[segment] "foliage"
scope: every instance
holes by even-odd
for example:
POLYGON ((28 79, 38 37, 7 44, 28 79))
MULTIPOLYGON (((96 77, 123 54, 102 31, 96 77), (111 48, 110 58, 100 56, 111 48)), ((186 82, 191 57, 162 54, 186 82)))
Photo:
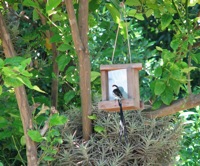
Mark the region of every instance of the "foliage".
POLYGON ((69 121, 68 125, 66 129, 63 133, 64 140, 64 144, 60 148, 60 153, 56 156, 56 160, 52 164, 56 163, 56 165, 77 165, 81 163, 81 165, 118 165, 118 166, 127 164, 128 165, 146 165, 150 164, 155 165, 158 163, 172 163, 172 159, 176 154, 178 149, 177 145, 181 136, 180 134, 182 130, 181 124, 173 124, 173 120, 169 117, 151 121, 147 119, 138 111, 130 112, 132 111, 125 112, 125 118, 127 123, 128 135, 128 139, 129 141, 127 145, 122 138, 122 141, 119 140, 119 115, 114 113, 110 114, 100 111, 94 106, 93 111, 97 117, 93 125, 96 126, 105 126, 105 132, 101 133, 94 134, 88 142, 84 142, 80 141, 81 131, 77 130, 81 127, 80 118, 80 111, 76 111, 79 113, 74 114, 74 108, 68 111, 69 118, 72 117, 78 121, 69 121))
POLYGON ((199 127, 200 123, 200 111, 199 106, 195 109, 193 109, 189 111, 182 111, 184 112, 180 113, 180 116, 184 118, 185 122, 185 129, 183 133, 184 134, 183 137, 182 148, 181 146, 180 154, 177 158, 177 166, 179 165, 183 165, 187 166, 192 165, 198 165, 198 164, 200 161, 200 155, 199 151, 200 145, 200 140, 199 135, 200 131, 199 127))
MULTIPOLYGON (((24 84, 25 85, 30 89, 32 89, 36 90, 40 92, 44 92, 37 86, 33 86, 31 83, 30 79, 32 76, 32 74, 27 71, 29 70, 26 70, 27 65, 29 65, 31 61, 31 59, 25 59, 21 57, 15 57, 11 58, 8 58, 3 61, 4 60, 0 59, 0 73, 2 76, 3 81, 5 86, 8 87, 16 87, 20 86, 24 84)), ((1 93, 2 91, 2 86, 1 88, 1 93)))
POLYGON ((30 130, 29 129, 28 134, 32 140, 38 143, 38 147, 40 150, 39 160, 38 163, 40 163, 43 161, 51 161, 55 160, 54 156, 57 154, 59 149, 58 150, 59 145, 63 143, 63 141, 60 130, 59 130, 58 126, 61 126, 66 124, 68 120, 66 117, 67 116, 60 115, 57 113, 52 114, 54 115, 49 115, 49 109, 48 107, 43 105, 37 114, 35 115, 34 120, 35 124, 34 122, 35 129, 34 130, 30 130), (46 131, 44 136, 42 135, 41 134, 40 129, 46 125, 48 124, 48 130, 46 131), (44 122, 45 120, 45 124, 44 122))
MULTIPOLYGON (((91 77, 93 100, 95 103, 99 101, 101 92, 99 66, 103 64, 139 62, 143 64, 143 71, 140 72, 140 86, 141 98, 145 103, 152 104, 154 109, 158 108, 162 105, 169 105, 174 101, 182 97, 186 97, 191 93, 199 92, 199 66, 200 62, 199 41, 199 10, 200 6, 198 1, 178 0, 167 1, 157 0, 146 1, 132 0, 126 0, 124 5, 121 1, 115 0, 106 1, 90 0, 89 9, 89 48, 92 66, 91 77), (130 42, 130 55, 128 48, 128 42, 130 42), (116 34, 119 27, 118 39, 116 34)), ((28 0, 17 1, 15 0, 7 0, 11 10, 6 10, 5 5, 0 1, 0 8, 3 12, 18 57, 5 59, 2 50, 2 44, 0 40, 0 101, 2 104, 0 115, 0 144, 2 151, 0 152, 1 160, 5 165, 13 164, 26 163, 24 146, 20 144, 17 140, 23 141, 23 131, 18 110, 16 106, 12 87, 26 85, 29 101, 36 102, 50 106, 51 86, 51 80, 55 77, 52 73, 52 43, 56 44, 59 55, 56 60, 59 70, 59 110, 65 111, 73 108, 74 114, 69 118, 73 123, 73 132, 76 131, 80 136, 74 140, 74 136, 70 135, 66 135, 66 139, 70 143, 65 145, 74 148, 73 142, 77 142, 75 149, 75 154, 88 154, 86 147, 91 146, 91 147, 98 146, 93 142, 86 145, 79 144, 77 140, 81 138, 81 125, 78 125, 82 120, 75 115, 80 115, 80 101, 78 60, 74 48, 70 31, 67 14, 63 3, 59 0, 53 0, 45 3, 41 0, 32 1, 28 0), (54 34, 49 38, 46 31, 50 31, 54 34), (42 91, 38 87, 47 93, 38 93, 42 91), (41 23, 45 20, 45 24, 41 23)), ((198 158, 194 158, 189 161, 187 155, 188 151, 198 156, 196 148, 198 144, 199 138, 198 134, 199 114, 197 108, 197 112, 193 113, 186 118, 186 122, 193 120, 186 128, 179 160, 180 164, 193 164, 198 162, 198 158)), ((62 143, 61 138, 62 134, 54 124, 54 119, 50 121, 52 126, 45 137, 39 134, 39 127, 28 132, 33 139, 40 144, 42 159, 51 160, 53 155, 43 146, 49 146, 53 153, 57 153, 56 145, 62 143), (55 144, 52 140, 58 140, 55 144)), ((101 119, 90 117, 95 121, 94 129, 97 135, 94 139, 101 134, 108 134, 108 124, 99 124, 101 119)), ((36 124, 43 126, 49 114, 45 114, 38 115, 39 107, 35 114, 36 124)), ((78 3, 73 0, 75 11, 78 11, 78 3)), ((55 123, 63 124, 62 118, 55 123)), ((56 119, 61 116, 55 115, 51 116, 56 119)), ((107 140, 102 138, 103 145, 107 140)), ((111 127, 116 128, 117 124, 111 127)), ((66 155, 72 155, 67 152, 66 155)))
POLYGON ((24 146, 21 145, 20 141, 23 135, 23 130, 20 115, 18 110, 16 106, 16 100, 14 94, 13 89, 10 89, 3 93, 4 94, 0 96, 1 107, 2 111, 0 111, 0 150, 1 148, 0 155, 0 161, 6 165, 17 165, 24 162, 25 158, 25 150, 24 146), (22 158, 19 157, 21 156, 22 158))
MULTIPOLYGON (((100 133, 105 132, 105 128, 103 126, 95 125, 94 127, 94 131, 98 133, 100 133)), ((97 117, 96 114, 92 114, 94 115, 88 116, 88 118, 95 121, 96 119, 97 121, 97 117)))

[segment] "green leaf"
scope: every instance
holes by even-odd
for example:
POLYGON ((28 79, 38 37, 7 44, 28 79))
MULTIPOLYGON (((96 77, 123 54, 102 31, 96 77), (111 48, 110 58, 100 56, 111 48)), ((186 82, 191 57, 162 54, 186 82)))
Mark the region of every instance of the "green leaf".
POLYGON ((58 34, 53 35, 50 39, 50 41, 51 43, 58 42, 62 41, 62 36, 58 34))
POLYGON ((161 104, 162 106, 162 101, 161 100, 157 100, 157 101, 153 103, 152 108, 153 109, 155 110, 156 109, 160 108, 161 104))
POLYGON ((51 126, 64 125, 67 121, 67 117, 60 115, 57 113, 58 114, 53 114, 50 119, 49 121, 49 125, 51 126))
POLYGON ((33 87, 30 81, 27 77, 21 76, 17 76, 16 79, 18 80, 29 88, 32 89, 33 89, 33 87))
POLYGON ((56 159, 50 156, 45 156, 43 159, 46 161, 54 161, 56 159))
POLYGON ((162 14, 161 21, 161 29, 163 30, 169 26, 173 19, 172 15, 170 14, 164 14, 163 16, 162 14))
POLYGON ((97 126, 97 124, 94 128, 94 130, 98 133, 100 133, 105 132, 105 128, 101 126, 97 126))
POLYGON ((8 121, 3 117, 0 117, 0 128, 3 128, 7 126, 8 125, 8 121))
POLYGON ((52 19, 53 22, 62 21, 66 20, 67 18, 65 14, 63 13, 57 12, 59 13, 53 14, 52 19))
POLYGON ((0 140, 1 140, 11 137, 13 133, 12 134, 11 130, 2 131, 2 133, 0 129, 0 131, 0 140))
POLYGON ((172 102, 173 98, 173 93, 170 87, 167 87, 164 92, 161 96, 161 100, 162 100, 164 104, 168 105, 172 102))
POLYGON ((91 120, 96 120, 97 118, 96 114, 94 114, 87 117, 91 120))
POLYGON ((120 22, 120 14, 118 10, 111 4, 106 4, 106 8, 108 9, 111 14, 112 18, 113 18, 114 22, 119 24, 120 22))
POLYGON ((195 53, 197 54, 191 54, 192 59, 198 64, 200 64, 200 53, 195 53))
POLYGON ((41 90, 38 86, 34 85, 32 88, 32 89, 42 93, 47 93, 45 91, 41 90))
POLYGON ((182 74, 181 71, 181 70, 177 65, 172 63, 171 68, 170 66, 170 70, 171 74, 174 79, 180 79, 182 74))
POLYGON ((187 67, 189 68, 185 68, 181 70, 182 72, 187 73, 191 72, 193 70, 197 69, 197 67, 187 67))
POLYGON ((52 138, 56 136, 60 136, 60 134, 59 130, 55 129, 51 129, 48 133, 48 137, 51 137, 52 138))
POLYGON ((18 56, 13 56, 15 57, 7 58, 6 58, 4 62, 6 65, 19 66, 23 60, 26 60, 22 57, 18 56))
POLYGON ((68 104, 75 96, 75 92, 71 90, 69 91, 66 93, 65 92, 64 98, 65 104, 68 104))
POLYGON ((152 92, 154 92, 156 80, 152 81, 150 84, 150 88, 152 92))
POLYGON ((39 8, 39 5, 35 2, 31 0, 24 0, 23 5, 26 6, 30 7, 39 8))
POLYGON ((200 1, 198 0, 191 0, 189 1, 188 2, 188 6, 190 6, 191 7, 196 5, 197 2, 199 5, 200 1))
POLYGON ((175 52, 178 48, 180 43, 180 39, 178 38, 176 39, 174 39, 170 44, 171 47, 175 52))
POLYGON ((28 135, 33 141, 38 142, 42 142, 44 139, 41 135, 39 131, 35 130, 28 130, 28 135))
MULTIPOLYGON (((127 35, 126 31, 127 31, 126 27, 129 27, 129 24, 131 23, 121 22, 120 21, 119 26, 121 30, 120 33, 125 37, 123 38, 127 39, 127 35)), ((117 52, 116 53, 117 55, 117 52)))
POLYGON ((91 82, 93 82, 96 78, 100 77, 100 73, 95 71, 92 71, 91 74, 91 82))
POLYGON ((33 19, 34 21, 39 20, 40 17, 39 16, 37 11, 36 10, 35 8, 33 11, 33 19))
POLYGON ((172 61, 170 60, 174 58, 175 58, 176 54, 169 51, 170 50, 163 49, 162 54, 162 55, 164 62, 172 61))
POLYGON ((181 85, 180 82, 174 79, 170 79, 169 82, 170 86, 173 90, 176 95, 178 95, 180 90, 181 85))
POLYGON ((166 86, 166 83, 165 82, 161 80, 157 80, 155 83, 154 93, 157 95, 161 95, 165 90, 166 86))
POLYGON ((12 86, 13 87, 17 87, 23 85, 20 81, 15 78, 11 77, 8 77, 8 76, 4 78, 3 77, 4 83, 7 87, 12 86))
POLYGON ((59 70, 62 71, 65 69, 66 65, 68 65, 69 61, 70 63, 71 57, 64 54, 63 54, 59 56, 58 56, 56 60, 57 61, 59 70))
POLYGON ((26 140, 24 134, 20 139, 20 144, 23 146, 27 145, 26 144, 26 140))
POLYGON ((153 13, 154 12, 153 9, 150 9, 145 12, 147 13, 145 13, 147 18, 151 16, 153 13))
POLYGON ((65 77, 67 82, 74 84, 75 82, 75 84, 80 81, 79 80, 78 72, 75 66, 71 66, 69 67, 68 68, 65 73, 66 77, 65 77))
POLYGON ((0 96, 2 93, 2 86, 0 86, 0 96))
POLYGON ((0 162, 0 166, 4 166, 2 162, 0 162))
POLYGON ((188 64, 186 63, 187 62, 181 61, 177 63, 177 66, 182 69, 187 68, 188 68, 188 64))
POLYGON ((21 64, 23 68, 24 68, 31 63, 31 58, 27 58, 27 59, 21 61, 21 64))
POLYGON ((4 67, 3 66, 2 71, 5 77, 16 77, 17 75, 17 73, 13 71, 13 68, 9 67, 4 67))
POLYGON ((136 9, 132 9, 126 13, 128 14, 126 15, 133 17, 134 17, 137 11, 136 9))
POLYGON ((52 144, 62 144, 63 143, 63 139, 61 137, 57 137, 53 139, 52 144))
POLYGON ((17 66, 13 67, 13 71, 15 72, 19 72, 17 73, 19 76, 19 73, 23 75, 24 76, 28 77, 32 77, 32 73, 29 73, 26 69, 25 71, 24 67, 20 66, 16 67, 17 66))
POLYGON ((4 65, 4 62, 0 57, 0 67, 1 69, 4 65))
POLYGON ((156 45, 156 50, 161 51, 162 53, 163 49, 161 47, 157 46, 156 45))
POLYGON ((162 74, 162 66, 161 68, 160 66, 156 68, 154 74, 155 77, 160 77, 162 74))
POLYGON ((144 20, 143 14, 141 13, 137 13, 136 15, 135 13, 135 18, 142 21, 144 20))
MULTIPOLYGON (((59 51, 65 52, 70 49, 73 48, 68 44, 62 44, 56 49, 59 51)), ((66 55, 65 54, 65 56, 66 56, 66 55)))
POLYGON ((139 0, 126 0, 125 4, 129 6, 140 6, 141 4, 139 0))
POLYGON ((50 1, 47 1, 46 6, 46 10, 47 14, 50 10, 54 10, 62 1, 63 0, 49 0, 50 1))

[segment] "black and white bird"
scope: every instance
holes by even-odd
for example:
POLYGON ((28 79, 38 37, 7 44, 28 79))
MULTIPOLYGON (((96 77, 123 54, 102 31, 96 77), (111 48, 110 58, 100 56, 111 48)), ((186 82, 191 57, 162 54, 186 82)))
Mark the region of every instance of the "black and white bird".
POLYGON ((113 89, 113 93, 115 97, 116 100, 117 98, 120 109, 119 116, 120 114, 120 124, 119 122, 120 126, 120 140, 121 142, 121 138, 124 133, 124 135, 126 143, 128 142, 127 133, 125 122, 125 118, 124 117, 122 108, 122 104, 121 99, 122 101, 123 97, 122 93, 117 85, 113 85, 111 86, 115 89, 113 89))
POLYGON ((115 97, 115 99, 120 100, 124 97, 123 96, 118 86, 117 85, 113 85, 111 86, 115 89, 113 89, 113 93, 115 97))

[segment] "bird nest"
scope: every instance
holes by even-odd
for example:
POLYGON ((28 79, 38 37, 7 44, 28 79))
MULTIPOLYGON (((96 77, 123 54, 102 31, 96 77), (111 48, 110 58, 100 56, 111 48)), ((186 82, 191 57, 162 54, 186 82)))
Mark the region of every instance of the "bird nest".
POLYGON ((172 164, 179 148, 179 144, 182 128, 180 123, 176 122, 172 117, 168 117, 156 119, 149 119, 144 117, 140 111, 131 111, 125 112, 125 117, 128 134, 128 143, 119 139, 119 132, 120 128, 119 123, 119 117, 118 113, 107 113, 97 110, 95 106, 93 113, 97 115, 97 119, 93 121, 93 126, 100 126, 104 127, 105 131, 98 133, 94 133, 89 141, 84 142, 81 138, 81 112, 79 111, 71 110, 67 113, 70 120, 63 134, 64 144, 60 147, 60 151, 56 157, 55 165, 84 166, 133 166, 165 166, 172 164))

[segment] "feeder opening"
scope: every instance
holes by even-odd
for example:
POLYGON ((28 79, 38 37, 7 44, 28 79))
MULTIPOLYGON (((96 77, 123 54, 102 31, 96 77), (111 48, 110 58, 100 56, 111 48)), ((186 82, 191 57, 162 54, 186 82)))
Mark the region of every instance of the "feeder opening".
POLYGON ((115 98, 113 94, 113 87, 111 86, 116 85, 119 87, 119 88, 122 94, 124 99, 127 99, 128 97, 127 79, 127 70, 125 69, 121 69, 119 70, 113 70, 108 72, 108 79, 109 95, 109 100, 115 100, 115 98))

